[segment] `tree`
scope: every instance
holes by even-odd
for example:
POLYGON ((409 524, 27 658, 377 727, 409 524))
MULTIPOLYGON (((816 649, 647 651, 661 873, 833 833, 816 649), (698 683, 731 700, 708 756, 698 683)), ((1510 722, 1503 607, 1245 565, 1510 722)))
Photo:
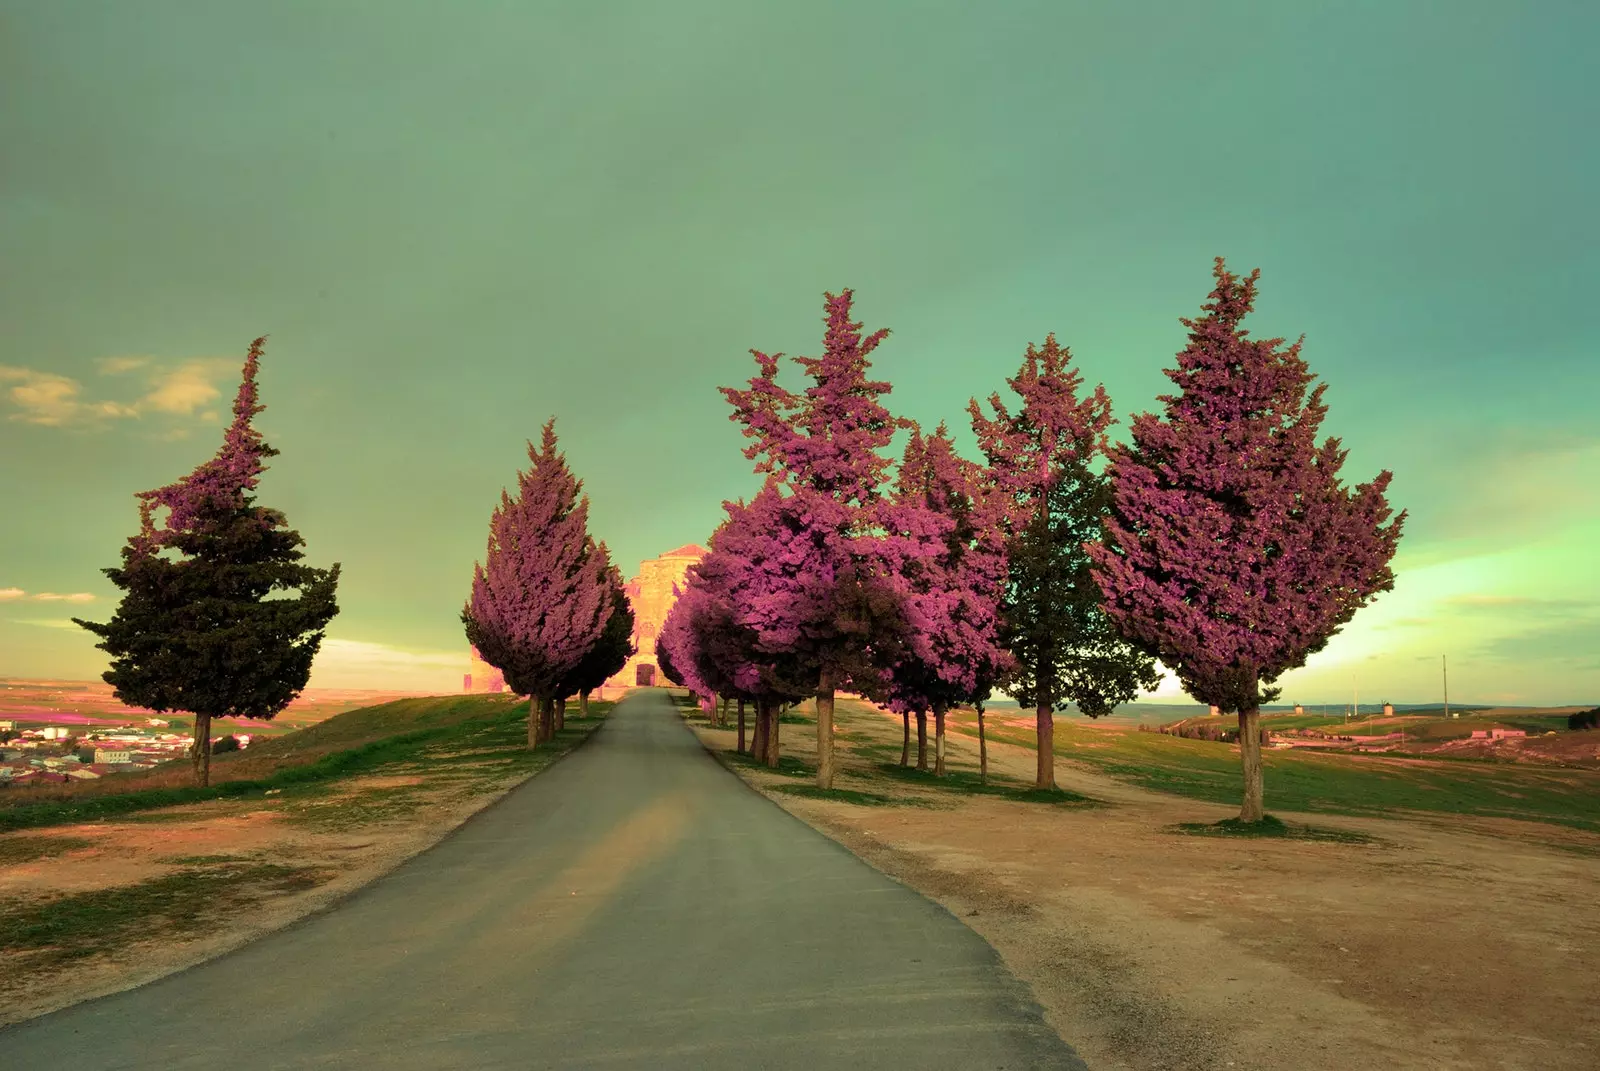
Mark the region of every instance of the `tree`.
POLYGON ((1041 349, 1030 343, 1018 375, 1006 381, 1022 402, 1012 414, 997 393, 988 398, 994 416, 986 417, 975 398, 968 404, 973 428, 988 461, 994 504, 994 521, 1005 534, 1009 573, 1003 605, 1002 643, 1016 659, 1007 687, 1023 706, 1035 708, 1037 740, 1036 788, 1054 788, 1053 713, 1072 703, 1094 719, 1160 684, 1154 661, 1118 636, 1104 610, 1102 595, 1092 576, 1087 545, 1097 539, 1110 502, 1109 484, 1096 467, 1106 448, 1106 431, 1114 421, 1103 385, 1080 399, 1081 375, 1071 364, 1071 353, 1050 334, 1041 349))
POLYGON ((323 571, 301 564, 304 539, 287 525, 283 513, 256 505, 253 494, 268 458, 277 454, 251 424, 261 410, 256 380, 266 338, 256 339, 248 351, 230 425, 217 455, 174 484, 139 494, 141 529, 122 550, 122 566, 103 571, 125 594, 110 622, 73 621, 102 638, 98 647, 112 655, 112 666, 103 676, 123 703, 162 712, 181 711, 195 714, 192 754, 196 783, 209 784, 210 722, 215 717, 273 718, 304 689, 327 625, 338 612, 335 596, 340 566, 323 571), (159 527, 155 510, 168 510, 159 527))
POLYGON ((944 424, 927 439, 914 426, 899 472, 894 496, 881 510, 893 572, 904 584, 903 603, 909 635, 901 656, 889 672, 885 690, 890 710, 918 715, 918 769, 926 769, 926 714, 935 716, 935 776, 944 775, 944 718, 950 707, 986 698, 995 680, 1010 668, 1010 657, 999 645, 998 605, 1006 580, 1006 560, 994 527, 984 523, 982 479, 977 467, 956 453, 944 424))
POLYGON ((882 454, 900 425, 878 400, 892 389, 887 382, 868 380, 868 356, 889 333, 884 329, 864 337, 851 316, 852 291, 825 295, 826 330, 822 357, 795 359, 814 384, 798 395, 776 384, 780 354, 771 356, 752 350, 759 369, 746 390, 721 388, 751 443, 744 453, 772 478, 749 506, 768 545, 753 552, 762 573, 759 603, 736 603, 738 621, 756 632, 759 650, 781 664, 780 675, 790 684, 803 677, 817 702, 818 786, 829 789, 833 776, 832 720, 835 690, 848 684, 867 694, 877 688, 900 624, 874 531, 874 510, 889 463, 882 454))
POLYGON ((565 680, 599 642, 614 607, 606 557, 597 550, 587 531, 588 500, 557 448, 553 418, 544 425, 541 447, 528 443, 529 469, 518 473, 519 492, 515 500, 503 489, 501 502, 492 515, 485 563, 475 566, 471 596, 461 615, 468 639, 488 664, 500 669, 511 692, 530 697, 528 745, 532 749, 554 734, 554 703, 565 680))
POLYGON ((1337 437, 1315 443, 1326 410, 1321 383, 1306 395, 1313 378, 1299 352, 1304 338, 1281 350, 1282 339, 1251 340, 1241 322, 1254 306, 1259 269, 1243 280, 1227 271, 1220 256, 1214 263, 1215 286, 1199 320, 1184 319, 1190 341, 1167 374, 1180 392, 1159 397, 1165 415, 1141 414, 1131 422, 1132 443, 1112 450, 1114 501, 1102 545, 1091 548, 1097 582, 1105 594, 1107 611, 1119 630, 1172 670, 1195 700, 1237 715, 1244 786, 1241 821, 1258 822, 1264 818, 1259 708, 1281 693, 1270 684, 1315 653, 1377 593, 1393 589, 1392 561, 1406 514, 1393 517, 1385 497, 1390 471, 1350 491, 1338 481, 1345 454, 1337 437))
POLYGON ((588 694, 621 670, 636 651, 632 640, 635 618, 620 571, 610 562, 608 549, 602 541, 596 551, 607 563, 605 574, 609 595, 611 611, 595 644, 571 672, 560 687, 565 695, 577 694, 580 698, 580 710, 583 717, 588 717, 588 694))
POLYGON ((722 694, 738 699, 740 716, 739 749, 743 750, 744 703, 753 702, 758 716, 751 754, 768 766, 777 767, 780 757, 779 706, 807 694, 809 678, 791 660, 774 656, 762 645, 760 631, 745 620, 739 609, 767 607, 776 588, 780 605, 788 588, 770 556, 774 543, 769 537, 768 510, 776 500, 770 493, 752 504, 724 503, 728 515, 709 540, 708 553, 686 573, 685 586, 662 629, 665 646, 685 685, 698 694, 722 694))

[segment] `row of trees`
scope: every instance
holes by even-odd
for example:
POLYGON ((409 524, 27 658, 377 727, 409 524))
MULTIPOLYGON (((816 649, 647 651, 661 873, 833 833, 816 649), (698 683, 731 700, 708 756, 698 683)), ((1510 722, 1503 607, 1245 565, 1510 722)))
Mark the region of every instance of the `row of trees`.
POLYGON ((758 371, 745 388, 722 388, 765 485, 749 502, 732 502, 663 628, 656 653, 665 672, 713 705, 719 695, 756 706, 754 755, 771 765, 779 759, 777 711, 786 703, 815 698, 819 787, 833 781, 832 720, 835 691, 847 687, 902 713, 936 725, 936 772, 943 773, 943 717, 954 705, 976 706, 982 747, 983 704, 1000 687, 1036 712, 1039 788, 1054 788, 1053 714, 1071 705, 1096 718, 1157 685, 1163 663, 1196 700, 1238 715, 1244 780, 1243 821, 1263 818, 1259 707, 1280 695, 1272 683, 1316 652, 1376 593, 1393 588, 1391 562, 1404 521, 1384 499, 1390 472, 1349 490, 1338 479, 1345 453, 1336 438, 1315 441, 1327 409, 1295 342, 1250 339, 1242 322, 1253 306, 1260 271, 1238 278, 1217 258, 1214 288, 1168 376, 1178 390, 1159 398, 1164 411, 1134 416, 1128 445, 1110 443, 1111 405, 1102 385, 1087 392, 1066 348, 1049 335, 1007 382, 1017 399, 968 403, 984 463, 961 458, 943 424, 930 434, 883 406, 891 384, 869 378, 869 355, 888 335, 851 321, 852 293, 828 294, 823 356, 795 358, 812 385, 796 394, 776 382, 781 357, 753 351, 758 371), (886 451, 901 430, 910 437, 896 467, 886 451))
POLYGON ((557 448, 553 419, 545 424, 539 448, 528 442, 529 469, 518 473, 518 495, 506 491, 492 516, 485 561, 475 567, 471 593, 461 615, 467 638, 486 662, 500 670, 511 692, 530 697, 528 747, 537 747, 563 728, 567 700, 579 695, 586 715, 589 694, 622 668, 633 652, 634 615, 619 574, 604 542, 595 543, 587 528, 588 500, 557 448))

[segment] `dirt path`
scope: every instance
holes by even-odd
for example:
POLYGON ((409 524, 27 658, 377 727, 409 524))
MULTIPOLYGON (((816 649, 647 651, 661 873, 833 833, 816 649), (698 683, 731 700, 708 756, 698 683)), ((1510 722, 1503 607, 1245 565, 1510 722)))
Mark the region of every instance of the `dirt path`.
MULTIPOLYGON (((1448 819, 1390 820, 1279 813, 1282 818, 1381 837, 1380 844, 1225 840, 1172 834, 1162 827, 1231 817, 1238 810, 1123 785, 1083 765, 1058 759, 1058 782, 1109 806, 1072 808, 977 796, 939 795, 948 806, 857 806, 772 791, 795 778, 740 770, 782 805, 880 869, 938 900, 983 935, 1036 991, 1052 1023, 1096 1069, 1482 1069, 1586 1071, 1600 1065, 1600 1020, 1592 997, 1600 986, 1600 921, 1591 908, 1600 880, 1600 838, 1548 826, 1448 819)), ((886 788, 851 743, 899 743, 900 720, 842 706, 841 774, 835 786, 906 797, 930 795, 920 786, 886 788)), ((1030 749, 991 743, 990 771, 1031 781, 1035 759, 1030 749)), ((809 761, 814 755, 814 726, 784 726, 784 753, 809 761)), ((955 768, 977 768, 976 742, 952 734, 947 745, 955 768)), ((732 748, 732 733, 696 727, 713 749, 732 748)))

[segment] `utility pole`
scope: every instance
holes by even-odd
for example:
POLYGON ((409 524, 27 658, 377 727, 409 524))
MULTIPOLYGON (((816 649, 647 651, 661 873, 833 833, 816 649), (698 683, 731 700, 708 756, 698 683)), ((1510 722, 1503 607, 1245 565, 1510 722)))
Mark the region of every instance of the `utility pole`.
POLYGON ((1448 702, 1448 685, 1447 656, 1442 655, 1443 686, 1444 690, 1444 717, 1449 720, 1450 716, 1448 702))

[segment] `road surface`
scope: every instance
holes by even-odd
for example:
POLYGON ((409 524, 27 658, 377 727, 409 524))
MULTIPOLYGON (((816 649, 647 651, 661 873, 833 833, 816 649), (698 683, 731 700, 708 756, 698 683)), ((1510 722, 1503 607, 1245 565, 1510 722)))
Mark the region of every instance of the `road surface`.
POLYGON ((326 911, 212 961, 149 984, 0 1030, 0 1067, 236 1071, 279 1068, 502 1069, 587 1068, 694 1071, 812 1069, 1083 1069, 1081 1061, 1043 1021, 1035 1000, 983 940, 938 905, 882 875, 756 793, 708 756, 659 690, 626 698, 584 746, 475 817, 441 843, 326 911))

